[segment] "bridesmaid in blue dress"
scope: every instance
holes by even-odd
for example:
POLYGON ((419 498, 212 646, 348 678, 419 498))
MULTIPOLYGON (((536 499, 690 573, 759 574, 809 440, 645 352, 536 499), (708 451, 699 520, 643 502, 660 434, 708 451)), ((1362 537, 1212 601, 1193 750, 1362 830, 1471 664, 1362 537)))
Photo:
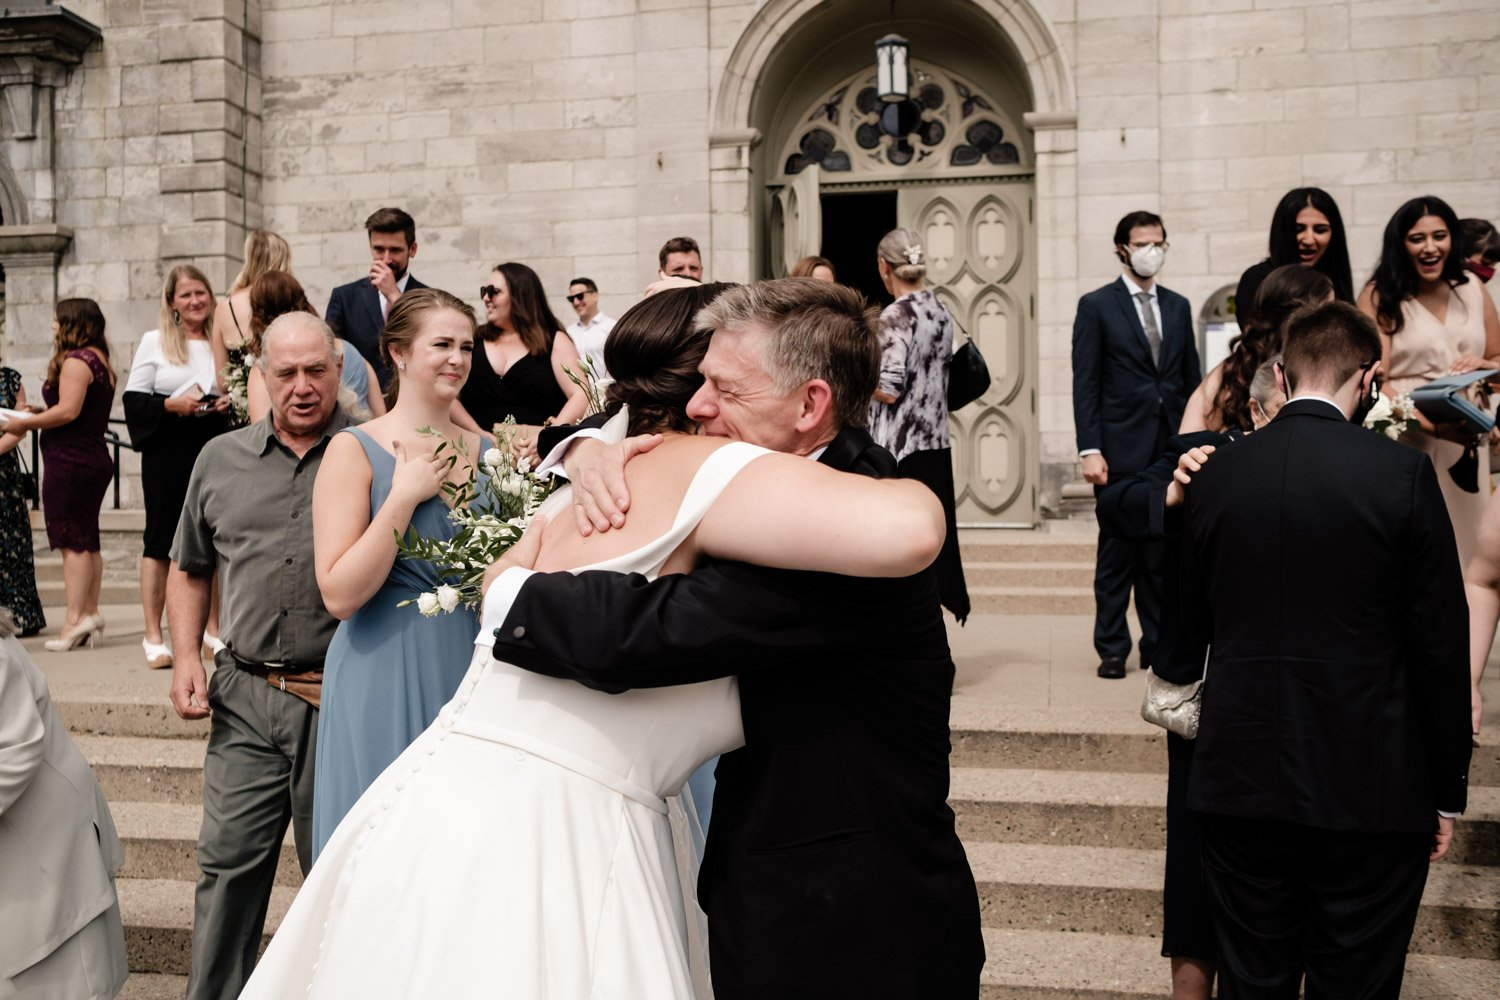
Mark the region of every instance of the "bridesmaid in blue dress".
POLYGON ((412 527, 425 537, 451 536, 454 530, 440 486, 466 479, 471 467, 463 458, 450 467, 451 450, 435 457, 437 438, 422 432, 429 428, 449 442, 462 442, 476 460, 486 442, 453 424, 448 415, 469 372, 475 333, 474 315, 464 303, 444 291, 424 289, 406 292, 391 309, 379 346, 394 373, 392 408, 386 414, 330 440, 315 486, 313 501, 315 559, 320 589, 327 609, 341 621, 326 655, 316 753, 313 829, 315 858, 342 818, 367 787, 431 722, 456 690, 468 666, 477 627, 476 616, 462 608, 430 618, 421 616, 415 604, 396 606, 438 586, 433 564, 399 555, 394 539, 412 527), (351 501, 368 494, 368 505, 351 501))

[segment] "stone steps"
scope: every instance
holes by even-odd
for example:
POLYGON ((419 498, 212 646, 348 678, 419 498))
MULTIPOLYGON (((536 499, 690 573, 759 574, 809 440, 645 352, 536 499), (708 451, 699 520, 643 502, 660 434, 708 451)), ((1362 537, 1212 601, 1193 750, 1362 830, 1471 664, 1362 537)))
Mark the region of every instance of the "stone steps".
POLYGON ((1085 589, 1092 593, 1094 565, 1091 560, 1074 562, 1010 561, 977 560, 964 562, 965 579, 971 591, 976 588, 1005 587, 1085 589))
POLYGON ((1092 587, 1006 586, 970 586, 968 590, 973 614, 1032 615, 1092 615, 1094 611, 1094 595, 1092 587))
MULTIPOLYGON (((124 924, 128 965, 133 973, 164 973, 185 976, 189 969, 193 905, 191 885, 176 880, 121 878, 116 882, 124 924)), ((296 889, 277 885, 273 890, 261 944, 262 952, 290 905, 296 889)))

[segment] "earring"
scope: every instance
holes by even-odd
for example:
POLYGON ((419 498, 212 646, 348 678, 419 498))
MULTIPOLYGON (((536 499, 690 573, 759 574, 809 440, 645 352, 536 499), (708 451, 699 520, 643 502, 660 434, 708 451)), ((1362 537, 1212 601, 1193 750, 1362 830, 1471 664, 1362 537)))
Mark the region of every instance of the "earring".
POLYGON ((396 366, 398 370, 404 372, 406 369, 406 363, 403 361, 398 361, 396 366))
POLYGON ((171 313, 174 324, 180 324, 180 312, 174 308, 171 313))

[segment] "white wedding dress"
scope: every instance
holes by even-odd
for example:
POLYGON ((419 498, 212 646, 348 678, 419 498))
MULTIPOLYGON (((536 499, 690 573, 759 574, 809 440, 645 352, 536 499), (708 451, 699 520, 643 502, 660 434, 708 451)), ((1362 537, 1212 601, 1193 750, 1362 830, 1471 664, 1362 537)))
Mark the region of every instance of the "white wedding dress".
MULTIPOLYGON (((509 1000, 693 1000, 687 909, 695 906, 680 879, 667 803, 701 762, 743 744, 737 683, 734 678, 612 695, 498 663, 487 645, 477 645, 468 674, 437 720, 375 781, 336 829, 241 996, 243 1000, 381 1000, 385 998, 505 998, 509 1000)), ((587 568, 655 575, 736 473, 765 450, 734 442, 711 453, 691 482, 671 530, 643 548, 587 568)), ((494 608, 492 592, 481 640, 503 619, 509 605, 494 608)))

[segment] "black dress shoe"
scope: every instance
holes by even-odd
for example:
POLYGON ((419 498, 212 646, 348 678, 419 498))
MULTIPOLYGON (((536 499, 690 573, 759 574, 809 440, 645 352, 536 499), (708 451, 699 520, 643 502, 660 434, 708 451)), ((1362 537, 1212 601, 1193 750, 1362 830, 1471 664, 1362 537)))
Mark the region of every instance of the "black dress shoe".
POLYGON ((1097 674, 1100 678, 1115 679, 1123 679, 1126 675, 1125 659, 1121 658, 1104 658, 1097 668, 1097 674))

